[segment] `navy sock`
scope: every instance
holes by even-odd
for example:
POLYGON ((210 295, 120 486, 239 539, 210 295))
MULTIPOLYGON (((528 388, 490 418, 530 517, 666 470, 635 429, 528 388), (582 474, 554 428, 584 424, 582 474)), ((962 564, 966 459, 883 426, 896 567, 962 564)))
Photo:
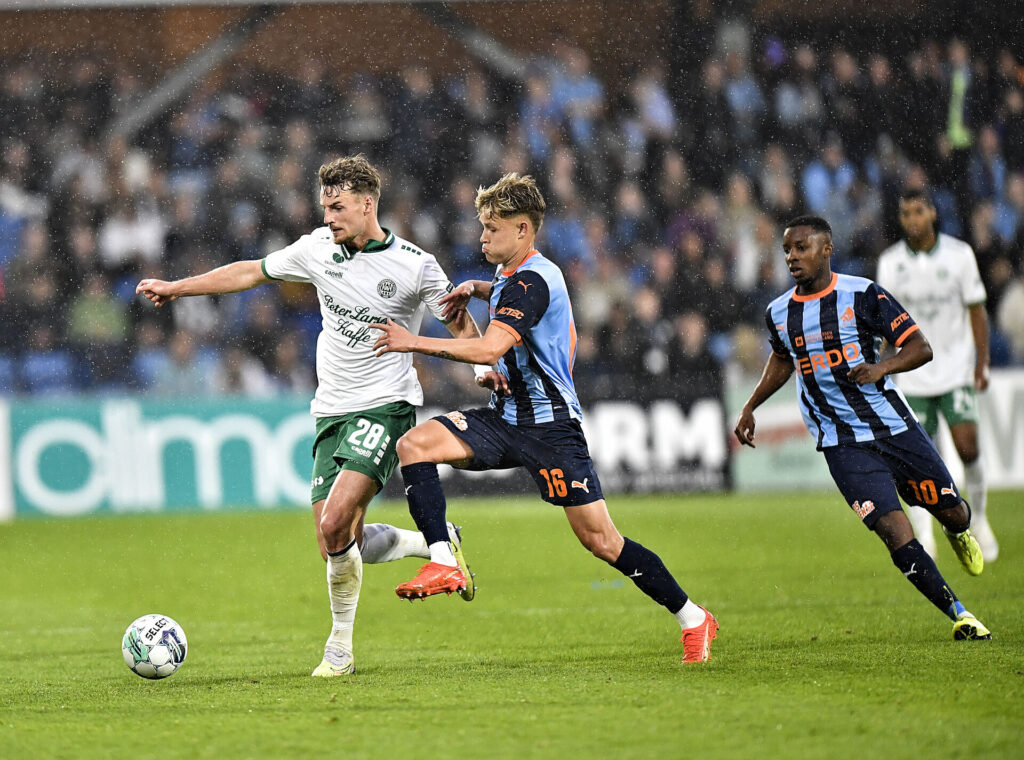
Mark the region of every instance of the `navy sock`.
POLYGON ((963 609, 956 597, 945 581, 933 560, 915 538, 891 553, 893 563, 915 587, 921 593, 943 613, 955 620, 957 612, 963 609))
POLYGON ((610 564, 632 580, 638 588, 659 604, 666 607, 672 614, 677 613, 688 600, 687 596, 656 554, 643 546, 625 537, 624 546, 618 558, 610 564))
POLYGON ((436 464, 429 462, 422 462, 400 467, 405 487, 405 491, 410 513, 418 528, 423 534, 428 546, 439 541, 448 541, 449 537, 446 522, 446 503, 436 464))

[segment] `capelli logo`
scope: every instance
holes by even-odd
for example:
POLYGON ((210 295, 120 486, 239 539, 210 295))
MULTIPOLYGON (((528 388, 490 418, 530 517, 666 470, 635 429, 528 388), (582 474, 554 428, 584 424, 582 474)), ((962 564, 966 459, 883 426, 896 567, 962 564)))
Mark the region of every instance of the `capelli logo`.
POLYGON ((341 279, 344 277, 344 273, 340 271, 330 270, 324 270, 324 272, 327 276, 339 279, 341 279))

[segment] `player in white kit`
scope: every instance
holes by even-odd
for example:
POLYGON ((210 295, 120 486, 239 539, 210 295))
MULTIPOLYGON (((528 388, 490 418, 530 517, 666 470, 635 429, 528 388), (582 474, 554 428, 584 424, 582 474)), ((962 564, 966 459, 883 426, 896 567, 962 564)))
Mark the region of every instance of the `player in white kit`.
MULTIPOLYGON (((978 541, 986 563, 997 559, 999 547, 986 516, 986 481, 979 453, 977 393, 986 390, 989 380, 989 329, 985 305, 986 295, 972 247, 963 241, 935 231, 936 209, 925 191, 911 190, 903 192, 899 204, 899 217, 906 238, 885 250, 879 259, 876 280, 903 304, 932 342, 934 360, 919 368, 894 377, 925 430, 935 439, 939 426, 939 415, 944 416, 965 471, 965 488, 972 511, 971 529, 978 541)), ((936 554, 931 514, 918 506, 910 506, 909 513, 918 539, 930 554, 936 554)))
MULTIPOLYGON (((379 173, 363 156, 339 158, 318 170, 325 225, 261 260, 237 261, 197 276, 170 282, 144 278, 136 290, 158 306, 180 297, 237 292, 278 280, 312 283, 317 291, 323 320, 316 351, 318 386, 310 408, 316 422, 311 499, 320 551, 325 560, 333 626, 322 661, 311 675, 330 677, 355 672, 352 637, 364 562, 384 562, 408 556, 430 557, 421 533, 383 524, 363 525, 367 506, 397 467, 397 440, 416 424, 415 407, 423 403, 423 395, 410 354, 374 355, 375 332, 368 325, 390 319, 417 333, 425 310, 444 322, 439 302, 453 287, 434 256, 380 226, 377 216, 381 185, 379 173)), ((464 310, 446 324, 453 337, 478 337, 480 330, 464 310)), ((449 524, 450 539, 469 584, 459 593, 469 601, 475 590, 454 527, 449 524)), ((501 390, 505 379, 483 366, 475 367, 479 385, 501 390)))

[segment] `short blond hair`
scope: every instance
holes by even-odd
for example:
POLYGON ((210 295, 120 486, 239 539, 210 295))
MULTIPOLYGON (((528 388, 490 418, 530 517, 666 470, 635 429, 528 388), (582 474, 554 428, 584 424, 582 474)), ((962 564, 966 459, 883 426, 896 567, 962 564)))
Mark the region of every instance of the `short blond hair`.
POLYGON ((318 177, 322 188, 335 187, 342 191, 351 192, 362 195, 371 195, 375 202, 379 202, 381 191, 381 178, 379 172, 362 154, 353 156, 337 158, 328 164, 322 165, 318 171, 318 177))
POLYGON ((534 179, 530 175, 521 176, 514 172, 504 174, 495 184, 487 188, 479 187, 476 196, 475 205, 478 215, 487 214, 495 218, 506 219, 520 214, 527 215, 536 233, 540 229, 546 209, 546 203, 534 179))

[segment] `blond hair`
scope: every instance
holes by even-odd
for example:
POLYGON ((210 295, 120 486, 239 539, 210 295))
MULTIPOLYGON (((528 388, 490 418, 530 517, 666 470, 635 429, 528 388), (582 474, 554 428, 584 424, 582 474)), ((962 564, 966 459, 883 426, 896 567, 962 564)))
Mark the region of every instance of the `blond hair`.
POLYGON ((505 219, 521 214, 526 215, 536 233, 540 229, 546 209, 546 203, 534 179, 530 175, 521 176, 514 172, 504 174, 493 186, 478 188, 475 205, 478 215, 487 214, 494 218, 505 219))
POLYGON ((375 202, 379 202, 381 190, 381 180, 379 172, 361 153, 354 156, 337 158, 328 164, 322 165, 318 171, 318 177, 322 188, 335 187, 342 191, 351 192, 362 195, 369 195, 373 197, 375 202))

